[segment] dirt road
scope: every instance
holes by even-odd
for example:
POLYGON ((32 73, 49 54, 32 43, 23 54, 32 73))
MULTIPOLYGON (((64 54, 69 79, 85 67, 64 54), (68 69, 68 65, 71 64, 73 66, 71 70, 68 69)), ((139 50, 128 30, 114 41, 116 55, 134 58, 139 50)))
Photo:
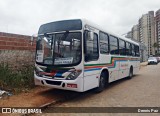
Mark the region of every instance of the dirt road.
MULTIPOLYGON (((83 93, 78 93, 76 92, 59 90, 40 87, 34 89, 29 92, 13 96, 8 99, 2 100, 0 100, 0 106, 3 107, 37 107, 49 102, 55 101, 58 99, 71 98, 66 102, 64 102, 60 104, 54 105, 54 107, 160 107, 160 94, 159 90, 160 86, 160 64, 156 65, 150 65, 141 67, 140 73, 132 78, 131 80, 123 79, 119 81, 109 84, 111 85, 102 92, 98 94, 94 94, 93 90, 83 93), (73 99, 69 96, 73 96, 74 95, 78 96, 73 99)), ((46 111, 50 112, 53 111, 53 105, 46 110, 46 111)), ((47 114, 50 115, 60 115, 58 114, 47 114)), ((61 114, 64 115, 71 115, 69 114, 61 114)), ((95 116, 98 114, 94 114, 95 116)))

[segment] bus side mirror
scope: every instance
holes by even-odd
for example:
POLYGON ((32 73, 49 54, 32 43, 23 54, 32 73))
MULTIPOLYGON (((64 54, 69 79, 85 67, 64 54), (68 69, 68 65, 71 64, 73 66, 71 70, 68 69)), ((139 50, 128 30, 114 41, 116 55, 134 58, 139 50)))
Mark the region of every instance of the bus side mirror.
POLYGON ((34 38, 35 37, 31 36, 30 44, 33 45, 34 38))
POLYGON ((30 40, 30 44, 33 45, 34 39, 35 38, 37 38, 37 34, 35 34, 31 36, 30 40))
POLYGON ((88 40, 93 41, 94 37, 94 32, 90 31, 89 33, 88 31, 88 40))

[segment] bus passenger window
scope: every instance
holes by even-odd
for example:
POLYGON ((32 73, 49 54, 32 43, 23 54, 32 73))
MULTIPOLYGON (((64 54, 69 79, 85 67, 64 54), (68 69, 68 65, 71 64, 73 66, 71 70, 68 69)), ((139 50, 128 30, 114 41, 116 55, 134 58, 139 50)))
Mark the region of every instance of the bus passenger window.
POLYGON ((133 43, 132 46, 132 56, 136 56, 136 47, 133 43))
POLYGON ((140 55, 139 50, 139 46, 135 45, 135 52, 137 53, 135 53, 138 58, 140 55))
POLYGON ((111 35, 109 39, 110 45, 110 54, 119 54, 118 45, 118 39, 116 37, 112 36, 111 35))
POLYGON ((133 44, 129 43, 129 55, 132 56, 132 45, 133 44))
POLYGON ((126 55, 130 56, 128 55, 130 55, 129 52, 129 44, 130 43, 126 42, 126 55))
POLYGON ((126 55, 126 51, 125 42, 124 40, 119 39, 119 51, 120 55, 126 55))
POLYGON ((108 35, 104 33, 100 32, 99 38, 100 42, 100 52, 101 54, 105 54, 109 53, 109 49, 107 48, 109 48, 108 43, 108 35))

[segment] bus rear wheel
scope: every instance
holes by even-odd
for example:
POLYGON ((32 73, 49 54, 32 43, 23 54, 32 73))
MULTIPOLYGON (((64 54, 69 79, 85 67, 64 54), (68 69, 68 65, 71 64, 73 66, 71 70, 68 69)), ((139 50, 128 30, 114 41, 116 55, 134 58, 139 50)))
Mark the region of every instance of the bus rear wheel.
POLYGON ((128 79, 132 79, 133 75, 133 68, 131 66, 129 73, 128 79))
POLYGON ((104 89, 108 84, 106 76, 107 76, 105 72, 102 72, 100 77, 99 84, 99 88, 98 86, 95 90, 96 93, 99 93, 103 91, 104 89))

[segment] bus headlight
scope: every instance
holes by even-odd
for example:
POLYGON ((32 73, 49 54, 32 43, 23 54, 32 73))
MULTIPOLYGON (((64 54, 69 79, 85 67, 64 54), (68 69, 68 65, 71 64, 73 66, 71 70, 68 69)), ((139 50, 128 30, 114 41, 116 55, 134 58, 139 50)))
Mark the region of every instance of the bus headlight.
POLYGON ((37 76, 42 77, 43 77, 42 71, 40 71, 36 68, 35 67, 35 72, 37 76))
POLYGON ((77 70, 72 72, 67 76, 66 80, 73 80, 77 78, 81 73, 83 71, 79 70, 77 70))

